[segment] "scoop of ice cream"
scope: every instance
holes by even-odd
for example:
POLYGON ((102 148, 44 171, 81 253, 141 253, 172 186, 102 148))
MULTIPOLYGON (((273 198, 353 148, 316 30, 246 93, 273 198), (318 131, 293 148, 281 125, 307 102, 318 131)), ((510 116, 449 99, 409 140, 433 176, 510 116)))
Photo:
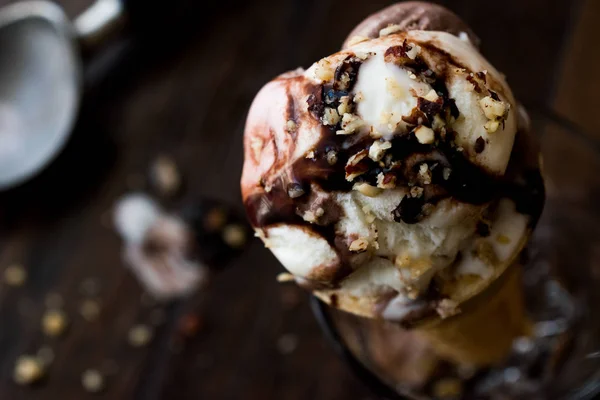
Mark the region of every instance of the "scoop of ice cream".
POLYGON ((282 75, 266 85, 257 96, 249 112, 245 134, 245 161, 241 184, 246 209, 257 235, 298 281, 331 304, 358 314, 400 320, 435 309, 442 315, 449 315, 463 299, 475 294, 514 260, 524 243, 532 220, 528 185, 520 168, 511 167, 511 155, 518 129, 517 105, 505 80, 471 43, 449 33, 439 31, 397 31, 382 37, 361 41, 317 62, 306 71, 299 70, 282 75), (460 287, 461 295, 446 292, 452 287, 460 287), (471 285, 455 284, 464 277, 471 285))
POLYGON ((366 38, 370 39, 379 37, 381 32, 406 31, 416 30, 427 31, 438 31, 450 33, 465 40, 469 40, 477 46, 479 40, 466 23, 451 11, 441 6, 427 2, 411 1, 397 3, 369 16, 354 28, 345 41, 343 47, 344 49, 351 46, 353 42, 360 41, 366 38))

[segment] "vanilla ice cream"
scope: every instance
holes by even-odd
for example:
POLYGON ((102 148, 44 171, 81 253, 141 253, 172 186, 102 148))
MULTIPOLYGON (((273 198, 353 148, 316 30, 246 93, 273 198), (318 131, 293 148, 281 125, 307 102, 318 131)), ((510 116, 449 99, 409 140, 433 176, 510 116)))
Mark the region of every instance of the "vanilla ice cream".
POLYGON ((518 158, 529 149, 512 152, 517 135, 527 135, 519 121, 518 106, 504 78, 479 52, 468 35, 438 30, 409 30, 393 26, 384 28, 380 37, 361 36, 348 41, 344 50, 318 61, 306 71, 300 69, 280 76, 261 89, 249 112, 245 135, 245 161, 241 185, 247 211, 257 235, 298 282, 330 304, 357 314, 403 322, 436 312, 443 317, 455 312, 461 302, 475 295, 516 260, 541 209, 539 176, 522 166, 518 158), (532 187, 532 177, 539 185, 532 187))

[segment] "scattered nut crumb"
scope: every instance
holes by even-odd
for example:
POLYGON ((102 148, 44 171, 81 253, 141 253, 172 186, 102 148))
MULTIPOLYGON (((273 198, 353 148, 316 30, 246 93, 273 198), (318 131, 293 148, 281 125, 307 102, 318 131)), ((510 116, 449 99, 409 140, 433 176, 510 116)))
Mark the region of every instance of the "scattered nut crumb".
POLYGON ((45 369, 43 363, 38 358, 33 356, 24 355, 19 357, 16 361, 13 373, 13 378, 16 383, 20 385, 30 385, 40 380, 45 375, 45 369))
POLYGON ((295 276, 289 273, 285 272, 281 273, 279 273, 276 278, 277 282, 282 283, 292 282, 295 281, 295 276))
POLYGON ((237 224, 230 224, 225 227, 223 231, 223 239, 228 246, 238 249, 244 247, 247 242, 247 238, 246 231, 241 225, 237 224))
POLYGON ((66 330, 68 326, 68 319, 66 315, 63 311, 58 309, 46 311, 42 318, 42 329, 44 333, 48 336, 53 337, 57 337, 62 335, 66 330))
POLYGON ((355 103, 356 103, 360 102, 364 100, 364 94, 361 92, 359 92, 355 94, 354 99, 353 99, 355 103))
POLYGON ((292 353, 296 350, 298 343, 298 337, 293 334, 284 334, 278 339, 277 344, 277 348, 281 355, 288 355, 292 353))
POLYGON ((509 244, 511 241, 509 237, 503 234, 498 234, 496 237, 497 242, 501 244, 509 244))
POLYGON ((374 197, 378 196, 381 192, 382 191, 380 188, 376 187, 364 182, 359 182, 361 183, 357 183, 353 186, 353 190, 356 190, 366 196, 370 197, 374 197))
POLYGON ((306 154, 305 158, 313 160, 315 159, 315 153, 314 151, 310 151, 306 154))
POLYGON ((128 334, 128 340, 130 345, 134 347, 143 347, 150 343, 153 336, 153 332, 151 328, 145 325, 139 325, 135 326, 131 328, 128 334))
POLYGON ((353 46, 359 43, 370 40, 369 39, 369 38, 365 36, 361 36, 358 35, 351 37, 348 42, 348 46, 353 46))
POLYGON ((387 27, 380 30, 379 35, 381 37, 390 35, 399 32, 401 32, 403 29, 400 25, 392 24, 387 26, 387 27))
POLYGON ((438 304, 436 308, 437 313, 439 314, 442 319, 445 319, 458 314, 460 310, 458 303, 450 299, 442 299, 438 304))
POLYGON ((432 129, 425 126, 419 126, 414 132, 415 135, 420 144, 431 144, 434 142, 435 138, 435 134, 433 130, 432 129))
POLYGON ((6 268, 4 272, 4 280, 7 285, 15 287, 19 287, 24 285, 27 279, 27 271, 23 267, 23 266, 18 264, 14 264, 6 268))
POLYGON ((377 161, 381 160, 384 155, 386 150, 390 149, 392 147, 392 143, 388 141, 376 141, 370 146, 369 151, 369 156, 372 160, 377 161))
POLYGON ((91 299, 87 299, 82 302, 79 308, 79 311, 82 317, 88 322, 92 322, 96 320, 100 314, 101 309, 98 301, 91 299))
POLYGON ((368 239, 364 238, 360 238, 355 240, 350 244, 349 249, 350 251, 355 252, 363 252, 367 250, 369 245, 368 239))
POLYGON ((406 51, 406 55, 411 59, 414 60, 421 52, 421 47, 413 43, 411 43, 407 44, 411 47, 410 50, 406 51))
POLYGON ((102 374, 97 370, 93 369, 90 369, 85 371, 82 375, 81 379, 82 385, 87 392, 94 393, 98 393, 104 389, 104 378, 102 374))
POLYGON ((170 196, 176 193, 181 186, 181 176, 175 162, 171 157, 163 156, 159 156, 154 162, 151 168, 151 178, 158 191, 163 195, 170 196))

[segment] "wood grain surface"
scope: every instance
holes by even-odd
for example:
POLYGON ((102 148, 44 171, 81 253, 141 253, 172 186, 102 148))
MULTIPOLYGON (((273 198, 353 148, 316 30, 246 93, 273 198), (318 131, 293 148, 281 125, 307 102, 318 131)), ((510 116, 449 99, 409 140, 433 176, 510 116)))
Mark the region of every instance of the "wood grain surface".
MULTIPOLYGON (((204 195, 230 202, 241 209, 238 184, 242 161, 242 138, 245 115, 252 98, 262 85, 281 72, 305 65, 337 50, 346 34, 360 19, 392 2, 349 0, 270 0, 205 2, 176 0, 162 4, 166 11, 141 34, 123 37, 89 59, 86 69, 86 93, 77 126, 67 148, 48 170, 22 187, 0 194, 0 273, 13 263, 22 264, 29 274, 23 288, 0 284, 0 399, 7 399, 259 399, 368 399, 371 395, 338 359, 323 339, 307 305, 306 296, 294 287, 282 286, 274 280, 281 268, 267 250, 255 241, 244 255, 215 277, 209 289, 189 300, 162 306, 147 304, 143 291, 121 261, 121 243, 110 223, 110 211, 117 198, 130 191, 147 189, 139 183, 153 160, 162 153, 173 157, 186 180, 184 202, 204 195), (15 360, 21 355, 35 353, 41 346, 50 346, 56 354, 45 380, 33 387, 19 387, 12 378, 15 360), (40 321, 48 294, 60 294, 70 319, 69 329, 62 339, 47 339, 40 330, 40 321), (132 348, 127 341, 128 330, 137 323, 149 324, 159 309, 165 311, 166 321, 157 328, 152 342, 144 348, 132 348), (82 283, 90 279, 97 283, 101 315, 96 322, 86 322, 77 311, 88 294, 82 294, 82 283), (88 394, 81 384, 81 374, 91 367, 106 372, 106 387, 100 394, 88 394), (192 338, 183 338, 178 326, 183 315, 197 317, 201 328, 192 338)), ((566 0, 548 2, 544 0, 490 2, 442 1, 466 19, 483 40, 483 51, 494 64, 507 75, 518 97, 543 104, 551 101, 562 51, 568 42, 577 2, 566 0)), ((90 4, 89 0, 59 0, 72 18, 90 4)))

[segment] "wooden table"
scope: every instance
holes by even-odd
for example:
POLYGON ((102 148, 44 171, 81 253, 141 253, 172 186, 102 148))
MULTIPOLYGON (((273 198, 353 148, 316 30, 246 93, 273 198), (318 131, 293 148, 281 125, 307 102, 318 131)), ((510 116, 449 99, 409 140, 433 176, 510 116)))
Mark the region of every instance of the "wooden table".
MULTIPOLYGON (((368 391, 350 374, 323 339, 307 305, 307 297, 296 288, 279 285, 274 278, 281 269, 275 259, 256 241, 245 254, 216 276, 210 288, 189 301, 163 306, 148 304, 142 290, 121 260, 121 242, 110 223, 110 209, 120 196, 133 190, 145 190, 138 182, 159 153, 174 157, 187 182, 183 200, 208 195, 240 206, 238 181, 242 163, 241 142, 246 111, 256 91, 275 74, 309 63, 336 50, 350 28, 363 17, 391 2, 351 0, 257 0, 244 2, 223 1, 212 10, 191 0, 177 25, 156 27, 141 40, 122 40, 91 60, 86 72, 87 95, 73 137, 60 158, 38 178, 24 186, 0 196, 0 272, 13 263, 22 264, 29 274, 24 287, 0 286, 0 400, 27 399, 269 399, 370 399, 368 391), (14 362, 20 355, 35 353, 41 346, 50 346, 56 354, 45 381, 33 387, 19 387, 12 380, 14 362), (47 339, 40 331, 40 321, 49 294, 60 294, 71 323, 63 338, 47 339), (127 344, 127 331, 137 323, 149 324, 159 309, 166 311, 166 321, 157 328, 152 342, 144 348, 133 348, 127 344), (86 322, 77 312, 86 295, 80 287, 91 280, 97 283, 101 314, 96 322, 86 322), (81 385, 81 374, 90 367, 106 371, 106 387, 100 394, 89 394, 81 385), (177 329, 181 316, 191 313, 202 321, 199 333, 184 340, 177 329)), ((464 17, 481 37, 485 54, 507 75, 517 95, 530 102, 550 103, 556 91, 564 47, 569 47, 571 26, 577 23, 581 5, 574 1, 516 0, 475 3, 467 0, 442 1, 464 17)), ((60 0, 72 18, 90 4, 90 0, 60 0)))

